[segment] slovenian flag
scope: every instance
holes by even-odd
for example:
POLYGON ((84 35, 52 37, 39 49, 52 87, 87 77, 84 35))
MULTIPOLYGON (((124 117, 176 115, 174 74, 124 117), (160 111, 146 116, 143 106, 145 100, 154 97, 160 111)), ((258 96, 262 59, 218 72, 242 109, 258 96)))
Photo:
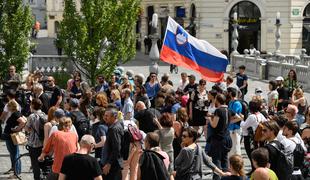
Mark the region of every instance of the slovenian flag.
POLYGON ((227 65, 228 65, 228 61, 227 57, 206 41, 198 39, 192 36, 187 32, 176 22, 170 17, 169 17, 164 41, 160 55, 160 59, 168 63, 194 70, 201 74, 202 78, 208 81, 215 82, 219 82, 223 80, 227 65))

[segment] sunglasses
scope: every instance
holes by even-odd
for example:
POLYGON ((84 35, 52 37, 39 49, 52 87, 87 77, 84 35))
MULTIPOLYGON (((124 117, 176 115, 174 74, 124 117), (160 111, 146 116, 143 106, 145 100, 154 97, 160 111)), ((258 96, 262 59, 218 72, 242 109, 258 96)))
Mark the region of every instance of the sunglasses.
POLYGON ((207 84, 202 83, 204 84, 200 84, 200 85, 205 86, 207 84))
POLYGON ((47 80, 47 82, 52 82, 52 80, 47 80))

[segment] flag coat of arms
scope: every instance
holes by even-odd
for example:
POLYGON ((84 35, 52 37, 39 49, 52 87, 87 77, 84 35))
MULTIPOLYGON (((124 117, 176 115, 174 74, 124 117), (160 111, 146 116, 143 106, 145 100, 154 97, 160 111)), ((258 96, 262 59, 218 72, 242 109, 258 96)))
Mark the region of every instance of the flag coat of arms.
POLYGON ((223 80, 227 65, 228 65, 228 58, 224 55, 212 45, 206 41, 198 39, 192 36, 182 27, 170 17, 169 17, 164 41, 160 55, 160 59, 165 62, 190 69, 200 73, 203 79, 213 82, 219 82, 223 80))

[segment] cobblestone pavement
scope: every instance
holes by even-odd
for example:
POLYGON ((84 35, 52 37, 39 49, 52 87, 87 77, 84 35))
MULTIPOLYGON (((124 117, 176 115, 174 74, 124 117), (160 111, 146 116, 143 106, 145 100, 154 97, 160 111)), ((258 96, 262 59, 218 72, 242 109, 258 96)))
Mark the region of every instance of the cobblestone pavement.
MULTIPOLYGON (((135 60, 123 65, 125 69, 125 71, 130 69, 137 73, 143 73, 146 77, 149 72, 149 68, 148 64, 150 64, 149 58, 142 53, 138 53, 135 60)), ((2 174, 9 169, 11 165, 10 164, 9 156, 4 142, 0 140, 0 180, 7 179, 7 175, 2 174)), ((268 91, 268 82, 259 81, 254 79, 249 79, 249 91, 245 98, 246 100, 250 100, 250 96, 254 94, 254 88, 258 87, 262 88, 264 97, 268 91)), ((29 157, 22 157, 22 174, 21 176, 23 180, 29 180, 33 179, 33 177, 30 168, 30 161, 29 157)), ((200 76, 196 73, 192 71, 179 67, 179 74, 171 74, 170 77, 176 88, 180 83, 180 72, 187 72, 188 74, 192 74, 196 75, 196 79, 199 79, 200 76)), ((169 65, 161 62, 160 64, 159 73, 160 76, 165 73, 169 73, 169 65)), ((245 160, 246 170, 248 171, 250 168, 250 163, 246 155, 244 149, 242 150, 242 154, 245 160)), ((202 137, 198 143, 203 147, 205 143, 202 137)), ((26 152, 24 147, 20 147, 21 154, 26 152)), ((213 84, 211 83, 207 83, 207 89, 210 89, 213 84)), ((204 172, 206 173, 211 171, 204 167, 204 172)), ((304 93, 308 99, 310 97, 309 93, 304 93)), ((204 179, 211 179, 210 175, 204 177, 204 179)), ((243 148, 243 142, 241 147, 243 148)))

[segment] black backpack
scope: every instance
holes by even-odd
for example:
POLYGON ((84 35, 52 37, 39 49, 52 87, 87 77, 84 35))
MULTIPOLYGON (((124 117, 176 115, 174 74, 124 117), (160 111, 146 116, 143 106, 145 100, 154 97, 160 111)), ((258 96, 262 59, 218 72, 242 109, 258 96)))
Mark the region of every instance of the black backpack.
POLYGON ((32 128, 37 136, 38 136, 40 141, 43 141, 44 139, 44 126, 47 121, 47 119, 45 115, 46 114, 41 113, 43 114, 39 115, 35 114, 35 116, 37 119, 38 121, 39 119, 39 127, 38 132, 34 127, 32 128))
POLYGON ((291 153, 285 152, 283 145, 278 141, 274 141, 266 145, 268 149, 269 148, 275 148, 277 151, 278 157, 276 158, 277 160, 276 165, 277 163, 277 167, 276 169, 272 169, 276 174, 278 176, 279 180, 290 180, 291 177, 293 172, 294 162, 294 158, 293 153, 291 153))
POLYGON ((303 148, 300 143, 296 143, 293 139, 292 141, 296 144, 296 146, 293 152, 294 162, 294 170, 298 170, 302 168, 304 160, 305 152, 303 148))
POLYGON ((72 112, 71 113, 71 117, 73 124, 75 127, 77 131, 78 137, 79 135, 79 140, 81 139, 83 135, 88 134, 90 134, 90 123, 89 121, 84 114, 80 111, 74 111, 72 112))

